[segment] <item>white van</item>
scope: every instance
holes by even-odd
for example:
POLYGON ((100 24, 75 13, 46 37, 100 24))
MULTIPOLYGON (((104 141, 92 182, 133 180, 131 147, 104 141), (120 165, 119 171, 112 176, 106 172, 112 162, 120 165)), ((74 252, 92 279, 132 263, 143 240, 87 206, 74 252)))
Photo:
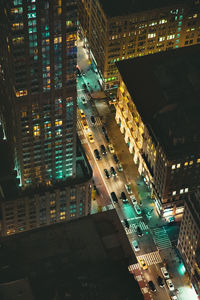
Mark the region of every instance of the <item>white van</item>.
POLYGON ((170 277, 168 272, 166 268, 164 266, 163 268, 162 266, 161 271, 165 279, 169 279, 170 277))

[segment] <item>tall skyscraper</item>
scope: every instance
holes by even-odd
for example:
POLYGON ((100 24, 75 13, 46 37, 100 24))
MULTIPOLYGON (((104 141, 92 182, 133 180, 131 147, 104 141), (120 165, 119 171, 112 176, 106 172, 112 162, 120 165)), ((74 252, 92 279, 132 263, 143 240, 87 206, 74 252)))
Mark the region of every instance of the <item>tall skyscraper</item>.
POLYGON ((7 44, 7 55, 10 59, 2 61, 2 68, 5 69, 5 63, 9 63, 12 72, 7 73, 9 89, 11 93, 8 99, 12 105, 13 120, 8 118, 6 123, 13 126, 14 133, 13 143, 14 147, 15 167, 21 180, 21 184, 25 186, 32 184, 44 183, 49 184, 57 180, 76 176, 76 79, 75 72, 77 53, 76 43, 77 33, 77 15, 76 0, 4 0, 1 5, 1 12, 6 23, 0 39, 4 39, 7 44))

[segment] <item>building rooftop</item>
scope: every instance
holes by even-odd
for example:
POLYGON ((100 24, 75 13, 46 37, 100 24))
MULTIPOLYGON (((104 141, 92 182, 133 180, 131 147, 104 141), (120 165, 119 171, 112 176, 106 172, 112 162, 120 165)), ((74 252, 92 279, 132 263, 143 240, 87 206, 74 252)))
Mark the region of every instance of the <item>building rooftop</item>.
POLYGON ((147 10, 158 9, 162 7, 166 7, 183 3, 187 3, 189 1, 187 0, 151 0, 153 1, 145 0, 98 0, 101 5, 105 14, 109 17, 113 17, 132 14, 133 13, 142 12, 147 10))
MULTIPOLYGON (((2 282, 16 279, 18 272, 26 278, 29 278, 33 293, 37 299, 53 299, 53 295, 69 295, 68 299, 120 299, 132 299, 133 295, 139 300, 143 298, 138 285, 133 276, 128 271, 128 266, 137 262, 136 258, 120 220, 117 215, 115 210, 109 210, 109 211, 85 217, 80 219, 53 225, 7 237, 2 238, 0 251, 1 265, 1 270, 6 270, 6 272, 0 276, 0 282, 2 282), (3 267, 5 263, 3 254, 10 259, 6 262, 7 268, 3 267), (42 298, 43 294, 47 297, 42 298)), ((59 296, 56 300, 66 299, 59 296)))
POLYGON ((168 156, 177 157, 181 158, 181 155, 199 153, 200 149, 200 120, 199 116, 200 108, 200 46, 187 47, 128 60, 118 62, 117 66, 124 82, 132 98, 143 121, 148 128, 153 137, 160 143, 168 156))

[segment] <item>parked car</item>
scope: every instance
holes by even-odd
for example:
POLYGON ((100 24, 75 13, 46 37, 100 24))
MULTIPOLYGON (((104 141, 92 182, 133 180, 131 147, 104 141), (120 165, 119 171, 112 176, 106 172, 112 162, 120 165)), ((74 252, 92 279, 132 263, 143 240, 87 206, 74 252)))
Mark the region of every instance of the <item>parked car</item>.
POLYGON ((112 144, 110 144, 109 143, 108 148, 110 152, 110 153, 114 153, 115 151, 112 144))
POLYGON ((95 124, 96 122, 95 117, 93 115, 90 117, 91 119, 92 124, 95 124))
POLYGON ((116 178, 117 174, 115 170, 114 167, 112 167, 110 168, 110 172, 114 178, 115 176, 116 178))
POLYGON ((106 129, 103 125, 102 127, 102 130, 104 134, 106 133, 106 129))
POLYGON ((147 270, 148 268, 148 267, 144 259, 139 258, 138 261, 140 265, 143 270, 147 270))
POLYGON ((131 187, 130 183, 126 183, 128 184, 125 184, 125 188, 126 188, 128 194, 132 194, 133 193, 131 187))
POLYGON ((171 295, 171 300, 178 300, 177 296, 175 295, 171 295))
POLYGON ((110 142, 109 138, 106 132, 105 134, 105 138, 108 143, 110 142))
POLYGON ((138 226, 137 225, 136 232, 138 236, 138 237, 142 237, 143 235, 143 233, 140 227, 138 226))
POLYGON ((158 276, 157 279, 158 285, 163 288, 164 286, 164 282, 162 277, 160 276, 158 276))
POLYGON ((133 240, 132 243, 133 247, 136 252, 140 250, 137 240, 133 240))
POLYGON ((103 155, 106 155, 107 152, 105 146, 103 145, 100 146, 101 152, 103 155))
POLYGON ((118 203, 118 199, 115 193, 116 192, 111 192, 110 196, 111 194, 111 197, 112 201, 113 199, 113 202, 118 203))
POLYGON ((122 165, 118 163, 117 165, 117 169, 120 173, 121 171, 122 173, 123 169, 122 165))
POLYGON ((173 283, 171 279, 167 279, 166 282, 167 285, 170 291, 174 291, 175 288, 174 287, 173 283))
POLYGON ((100 154, 99 153, 98 149, 95 149, 94 152, 94 154, 97 160, 100 160, 101 158, 100 154))
POLYGON ((124 219, 124 221, 125 227, 129 228, 130 227, 129 223, 127 219, 124 219))
POLYGON ((116 164, 120 161, 119 160, 116 154, 115 155, 114 153, 113 158, 116 164))
POLYGON ((130 198, 133 204, 133 205, 137 204, 137 201, 134 195, 130 195, 130 198))
POLYGON ((137 215, 141 215, 142 212, 138 204, 135 204, 134 206, 135 212, 136 210, 137 215))
POLYGON ((150 291, 156 292, 156 288, 153 282, 154 281, 150 281, 148 282, 149 288, 152 290, 150 291))
POLYGON ((109 179, 110 177, 110 175, 107 169, 104 169, 104 173, 106 178, 109 179))
POLYGON ((161 267, 161 269, 162 275, 163 275, 165 279, 169 279, 169 277, 170 279, 169 274, 166 268, 165 267, 161 267))
POLYGON ((123 192, 121 192, 121 194, 120 198, 121 198, 123 203, 127 204, 128 202, 128 200, 125 193, 123 192))

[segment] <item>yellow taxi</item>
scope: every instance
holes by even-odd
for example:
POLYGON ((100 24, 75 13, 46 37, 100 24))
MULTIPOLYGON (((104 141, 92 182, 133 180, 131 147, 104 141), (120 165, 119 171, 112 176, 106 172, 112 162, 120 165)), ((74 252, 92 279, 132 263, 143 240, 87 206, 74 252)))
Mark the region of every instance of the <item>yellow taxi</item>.
POLYGON ((86 119, 85 118, 81 118, 83 119, 81 120, 83 128, 87 130, 88 128, 88 124, 86 119))
POLYGON ((79 111, 81 118, 85 118, 85 114, 83 110, 81 108, 79 111))
POLYGON ((94 138, 92 134, 93 133, 89 133, 88 135, 88 139, 90 143, 94 143, 94 138))
POLYGON ((112 144, 109 144, 108 146, 110 153, 115 153, 115 151, 112 144))
POLYGON ((147 270, 148 268, 148 267, 144 259, 138 258, 138 261, 140 265, 143 270, 147 270))

